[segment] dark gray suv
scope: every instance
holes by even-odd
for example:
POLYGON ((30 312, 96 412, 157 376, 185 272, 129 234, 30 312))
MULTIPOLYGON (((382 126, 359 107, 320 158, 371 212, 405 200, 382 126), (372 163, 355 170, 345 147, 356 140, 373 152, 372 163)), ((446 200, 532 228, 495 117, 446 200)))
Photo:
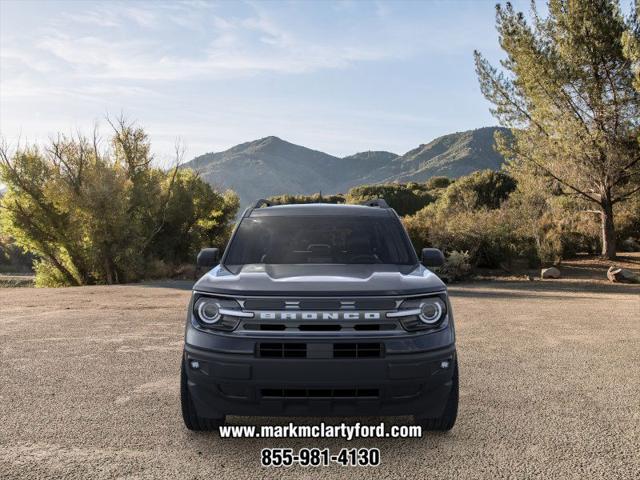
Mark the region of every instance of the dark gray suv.
POLYGON ((427 268, 442 265, 444 255, 437 249, 423 249, 420 262, 397 214, 381 199, 362 205, 313 204, 273 206, 263 200, 245 211, 220 261, 217 248, 204 249, 198 256, 198 266, 212 268, 195 285, 188 309, 181 377, 181 397, 184 422, 191 430, 210 430, 222 424, 226 415, 293 415, 300 416, 411 415, 427 430, 451 430, 456 420, 458 400, 458 376, 453 315, 445 284, 427 268))

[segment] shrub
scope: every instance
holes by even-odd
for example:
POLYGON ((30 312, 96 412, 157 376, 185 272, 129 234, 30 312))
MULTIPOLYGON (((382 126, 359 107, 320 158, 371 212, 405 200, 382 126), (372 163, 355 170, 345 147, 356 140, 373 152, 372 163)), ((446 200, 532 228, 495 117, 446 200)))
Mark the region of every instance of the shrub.
POLYGON ((0 149, 0 180, 8 186, 0 202, 0 223, 4 234, 12 237, 18 246, 36 256, 35 272, 37 286, 82 285, 100 283, 121 283, 138 280, 153 273, 158 262, 170 264, 191 260, 200 247, 223 241, 227 237, 238 207, 238 197, 231 192, 219 194, 191 171, 176 167, 166 171, 153 167, 149 143, 143 130, 126 124, 122 120, 115 126, 110 149, 101 152, 96 139, 60 137, 44 150, 34 146, 19 149, 12 156, 0 149))
POLYGON ((343 194, 327 195, 323 195, 320 193, 309 195, 292 195, 286 194, 268 197, 267 200, 277 205, 292 204, 324 203, 341 204, 346 202, 345 198, 343 194))
POLYGON ((401 216, 413 214, 427 205, 435 201, 436 197, 428 190, 424 184, 415 183, 399 184, 394 183, 392 184, 368 185, 357 186, 349 190, 346 196, 347 203, 361 203, 365 201, 377 198, 384 198, 387 203, 401 216))
POLYGON ((469 276, 472 270, 472 267, 470 261, 471 258, 469 252, 465 251, 460 251, 454 250, 449 253, 443 266, 439 268, 438 273, 443 277, 451 281, 461 280, 469 276))
POLYGON ((640 243, 640 193, 634 197, 625 202, 617 203, 617 208, 614 212, 617 219, 617 225, 618 241, 621 246, 626 239, 631 239, 630 243, 640 243))
POLYGON ((42 260, 35 260, 33 264, 35 275, 35 281, 34 285, 37 287, 46 288, 53 288, 67 286, 68 282, 64 275, 50 263, 42 260))
POLYGON ((450 185, 444 193, 441 200, 443 210, 451 211, 469 211, 482 208, 493 209, 497 209, 509 196, 516 188, 516 181, 506 173, 501 171, 481 170, 460 178, 450 185))
POLYGON ((469 261, 473 266, 494 268, 509 265, 517 258, 526 258, 530 264, 536 264, 538 259, 535 238, 518 229, 511 211, 506 204, 496 209, 481 208, 471 209, 449 208, 450 204, 443 198, 436 203, 432 204, 411 216, 405 217, 403 221, 417 251, 425 247, 437 247, 445 252, 462 251, 469 253, 469 261))
POLYGON ((436 176, 428 179, 426 183, 425 182, 425 187, 429 190, 433 190, 447 188, 453 181, 447 177, 441 176, 436 176))

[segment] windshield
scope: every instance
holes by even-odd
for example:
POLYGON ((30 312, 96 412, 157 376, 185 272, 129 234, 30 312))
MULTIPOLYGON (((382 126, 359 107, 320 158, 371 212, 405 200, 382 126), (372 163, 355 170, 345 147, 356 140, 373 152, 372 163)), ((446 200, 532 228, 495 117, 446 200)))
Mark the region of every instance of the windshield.
POLYGON ((417 261, 414 251, 402 226, 397 218, 377 216, 316 216, 269 216, 243 219, 234 235, 224 262, 226 266, 252 264, 378 264, 415 265, 417 261))

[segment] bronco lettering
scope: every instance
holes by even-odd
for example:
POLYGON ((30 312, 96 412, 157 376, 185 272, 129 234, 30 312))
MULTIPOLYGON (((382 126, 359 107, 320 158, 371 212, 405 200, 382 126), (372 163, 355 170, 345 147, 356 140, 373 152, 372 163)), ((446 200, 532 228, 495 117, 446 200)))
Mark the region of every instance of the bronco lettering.
POLYGON ((368 320, 380 320, 383 315, 379 312, 292 312, 261 312, 257 313, 257 317, 262 320, 321 320, 359 320, 363 319, 368 320))

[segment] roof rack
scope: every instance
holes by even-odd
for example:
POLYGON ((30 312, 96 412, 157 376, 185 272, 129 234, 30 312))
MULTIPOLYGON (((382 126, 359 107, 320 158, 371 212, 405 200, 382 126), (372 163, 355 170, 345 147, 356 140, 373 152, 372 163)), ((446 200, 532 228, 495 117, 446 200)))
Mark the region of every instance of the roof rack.
MULTIPOLYGON (((262 207, 270 207, 280 205, 273 202, 269 201, 265 199, 259 199, 252 205, 246 208, 242 216, 243 218, 250 216, 252 211, 258 209, 262 207)), ((391 209, 391 208, 384 199, 380 198, 372 199, 360 203, 359 205, 363 206, 376 207, 383 209, 391 209)), ((332 205, 334 204, 328 203, 324 205, 332 205)))
POLYGON ((376 198, 378 199, 373 199, 360 203, 360 205, 374 207, 385 208, 390 208, 386 201, 385 200, 381 198, 376 198))

